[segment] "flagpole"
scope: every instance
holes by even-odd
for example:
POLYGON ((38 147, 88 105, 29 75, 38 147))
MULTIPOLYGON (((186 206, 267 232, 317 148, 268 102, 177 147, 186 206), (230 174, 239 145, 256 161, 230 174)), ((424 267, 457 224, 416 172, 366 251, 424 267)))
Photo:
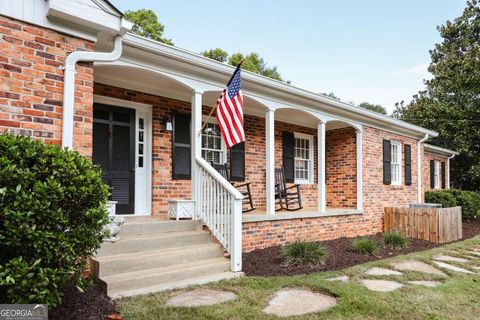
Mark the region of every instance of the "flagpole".
MULTIPOLYGON (((236 72, 241 66, 244 62, 246 60, 242 59, 241 59, 230 79, 227 84, 227 88, 230 85, 236 72)), ((223 92, 218 99, 217 99, 215 104, 211 109, 210 113, 209 113, 208 117, 211 117, 214 112, 218 106, 220 100, 223 94, 223 92)), ((204 129, 207 123, 208 122, 202 121, 203 123, 201 128, 199 132, 198 133, 199 136, 204 129)), ((225 92, 225 89, 224 90, 225 92)))

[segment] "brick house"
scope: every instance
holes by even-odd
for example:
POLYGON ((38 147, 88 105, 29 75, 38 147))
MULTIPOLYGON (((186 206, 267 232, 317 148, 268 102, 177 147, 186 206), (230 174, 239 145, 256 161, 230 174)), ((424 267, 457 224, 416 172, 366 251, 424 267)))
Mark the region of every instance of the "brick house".
MULTIPOLYGON (((242 73, 246 143, 228 151, 222 140, 216 120, 208 115, 233 71, 232 67, 187 51, 128 33, 131 25, 109 1, 94 0, 3 0, 0 5, 0 131, 29 136, 78 151, 102 167, 106 183, 111 185, 117 213, 126 216, 152 216, 151 221, 143 217, 132 224, 151 223, 169 225, 182 222, 166 222, 168 201, 174 199, 191 199, 195 201, 194 219, 202 222, 231 256, 231 271, 241 271, 241 253, 298 240, 320 240, 373 234, 382 231, 384 206, 402 206, 423 201, 424 190, 449 188, 449 161, 456 152, 424 144, 428 138, 437 136, 436 132, 419 127, 246 71, 242 73), (296 211, 276 211, 275 168, 284 167, 286 181, 299 185, 303 209, 296 211), (242 194, 211 167, 211 162, 228 166, 232 180, 250 182, 254 211, 242 214, 242 194)), ((142 225, 138 230, 151 230, 142 225)))

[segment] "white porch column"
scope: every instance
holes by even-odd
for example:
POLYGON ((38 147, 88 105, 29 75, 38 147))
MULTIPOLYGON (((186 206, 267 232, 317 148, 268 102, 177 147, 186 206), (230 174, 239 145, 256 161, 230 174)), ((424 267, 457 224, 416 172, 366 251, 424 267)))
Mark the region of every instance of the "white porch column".
POLYGON ((275 213, 275 152, 274 139, 275 141, 274 122, 274 109, 267 109, 265 115, 265 127, 266 137, 265 141, 266 145, 266 192, 266 213, 270 215, 274 215, 275 213))
MULTIPOLYGON (((192 93, 191 102, 191 164, 191 191, 193 200, 197 200, 197 192, 198 188, 197 184, 196 167, 196 157, 201 157, 201 135, 200 131, 202 124, 202 92, 194 90, 192 93)), ((199 208, 199 203, 196 203, 196 207, 199 208)), ((198 214, 197 210, 195 214, 198 214)))
POLYGON ((317 157, 318 165, 317 163, 318 186, 318 212, 326 212, 326 181, 325 177, 326 155, 325 145, 326 141, 326 125, 324 121, 320 121, 317 128, 317 157))
POLYGON ((362 210, 363 208, 363 157, 362 153, 363 137, 362 130, 358 129, 360 130, 356 130, 356 158, 357 156, 356 164, 357 168, 356 173, 357 177, 357 184, 356 188, 357 194, 357 210, 362 210))

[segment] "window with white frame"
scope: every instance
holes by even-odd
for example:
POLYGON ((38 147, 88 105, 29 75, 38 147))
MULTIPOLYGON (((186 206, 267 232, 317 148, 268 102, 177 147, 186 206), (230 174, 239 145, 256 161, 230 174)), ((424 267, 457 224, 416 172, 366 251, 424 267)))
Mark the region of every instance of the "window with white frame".
POLYGON ((402 181, 401 168, 402 155, 401 150, 402 150, 401 145, 401 143, 392 141, 391 144, 391 184, 394 185, 401 185, 402 181))
POLYGON ((440 188, 440 162, 437 160, 435 160, 434 163, 434 188, 436 189, 440 188))
POLYGON ((212 118, 204 118, 205 123, 206 123, 204 128, 202 131, 202 157, 208 162, 212 162, 216 164, 224 164, 226 161, 226 148, 224 143, 222 139, 220 128, 216 122, 216 119, 212 118))
POLYGON ((295 163, 295 183, 300 184, 308 184, 313 183, 313 136, 298 133, 294 133, 295 143, 294 149, 295 163))

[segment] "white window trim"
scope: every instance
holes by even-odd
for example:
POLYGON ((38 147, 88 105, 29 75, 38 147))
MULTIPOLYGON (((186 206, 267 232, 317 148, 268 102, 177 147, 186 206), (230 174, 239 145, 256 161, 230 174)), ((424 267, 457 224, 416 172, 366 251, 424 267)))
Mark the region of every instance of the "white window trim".
MULTIPOLYGON (((294 139, 302 139, 309 140, 309 147, 310 145, 309 151, 310 159, 308 159, 309 163, 308 179, 297 179, 295 176, 295 184, 313 184, 314 168, 314 137, 311 135, 300 133, 294 132, 294 139)), ((296 168, 294 168, 294 174, 296 177, 296 171, 295 173, 296 168)), ((294 157, 294 161, 296 161, 298 157, 294 157)), ((304 160, 306 159, 302 159, 300 160, 304 160)))
MULTIPOLYGON (((396 145, 397 147, 397 156, 399 168, 398 175, 398 181, 393 181, 393 177, 392 179, 393 174, 393 170, 391 170, 391 185, 397 186, 402 185, 402 178, 403 174, 402 169, 402 160, 403 162, 402 153, 402 143, 397 141, 391 141, 391 146, 396 145)), ((393 160, 393 156, 392 154, 392 158, 393 160)))
POLYGON ((440 161, 436 160, 434 160, 434 189, 440 189, 440 161))
MULTIPOLYGON (((223 164, 227 162, 227 150, 225 142, 223 138, 223 136, 221 136, 221 148, 223 156, 222 163, 223 164)), ((202 117, 202 121, 204 122, 218 125, 218 123, 216 117, 209 116, 203 115, 202 117)), ((201 151, 206 150, 212 150, 203 148, 202 143, 201 145, 201 151)))

